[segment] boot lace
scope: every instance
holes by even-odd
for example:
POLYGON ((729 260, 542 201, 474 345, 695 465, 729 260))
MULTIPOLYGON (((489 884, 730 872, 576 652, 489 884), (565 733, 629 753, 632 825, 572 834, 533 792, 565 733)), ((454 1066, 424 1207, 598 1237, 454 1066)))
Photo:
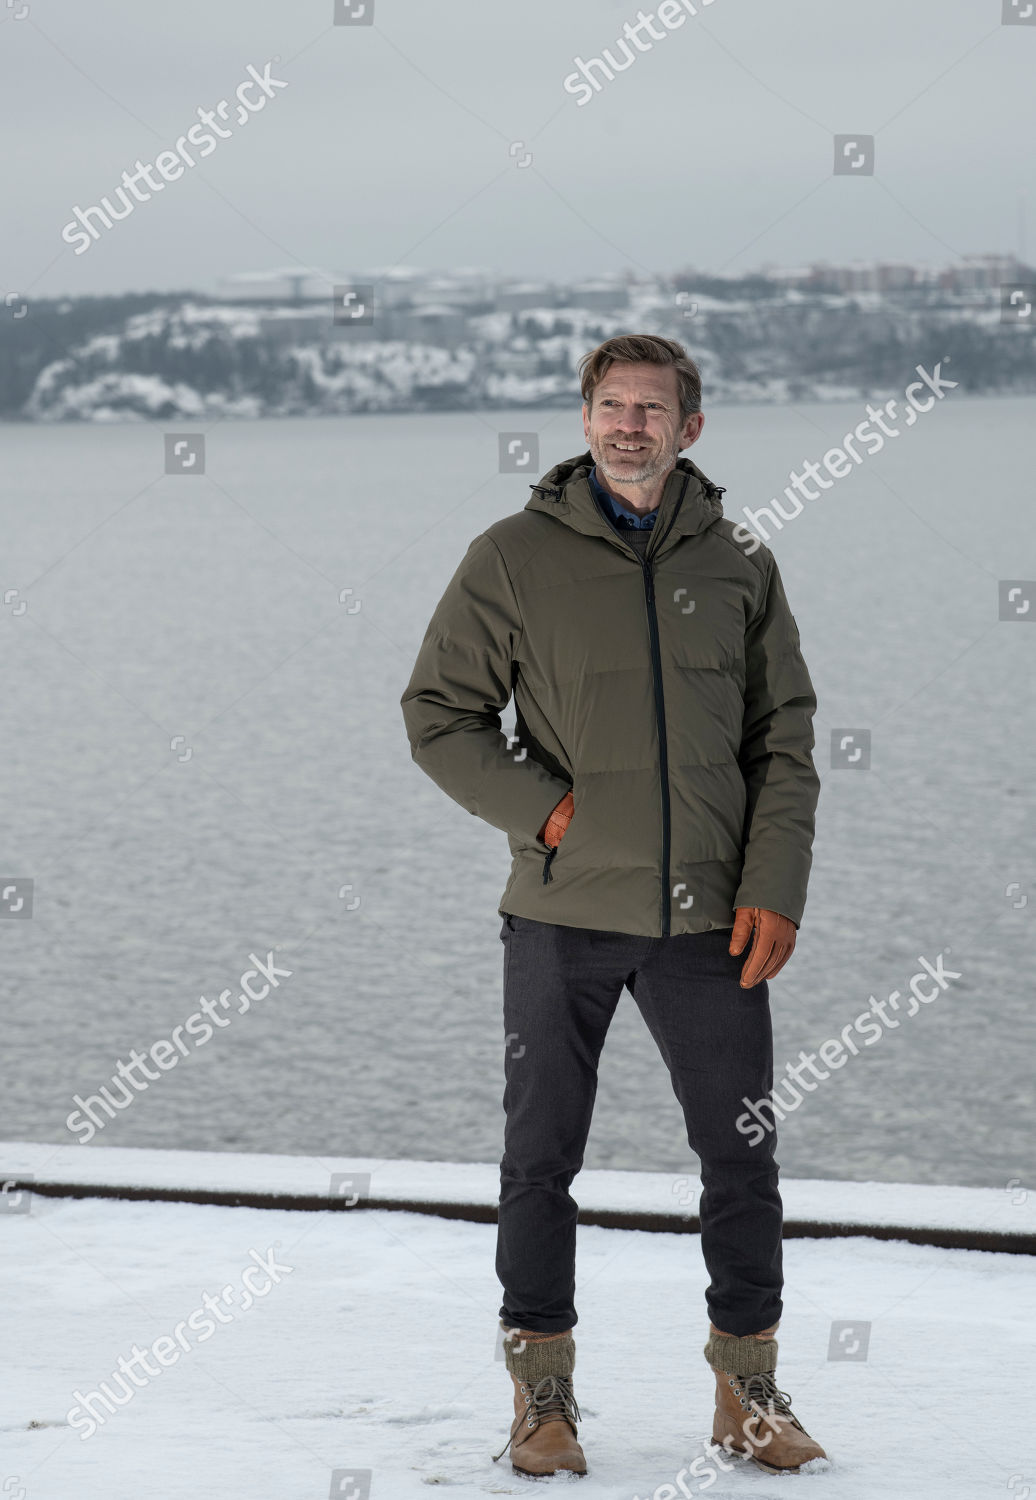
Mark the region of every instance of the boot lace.
MULTIPOLYGON (((546 1421, 566 1420, 575 1428, 575 1423, 582 1419, 573 1390, 571 1377, 552 1375, 543 1376, 534 1386, 522 1381, 527 1409, 526 1426, 533 1430, 546 1421)), ((494 1460, 500 1459, 511 1445, 520 1424, 516 1423, 508 1442, 494 1460)))
POLYGON ((755 1411, 766 1420, 778 1416, 786 1417, 796 1428, 803 1430, 791 1407, 789 1394, 780 1390, 772 1374, 766 1373, 740 1377, 729 1377, 728 1382, 738 1396, 742 1408, 755 1411))

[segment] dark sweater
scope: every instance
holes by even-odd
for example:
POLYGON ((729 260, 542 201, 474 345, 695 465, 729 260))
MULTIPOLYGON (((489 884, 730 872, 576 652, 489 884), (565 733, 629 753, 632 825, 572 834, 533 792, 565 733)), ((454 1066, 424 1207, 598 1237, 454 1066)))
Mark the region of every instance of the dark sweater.
POLYGON ((624 539, 643 557, 646 550, 657 515, 657 510, 640 516, 628 510, 605 490, 597 478, 595 465, 588 476, 591 492, 601 512, 621 533, 624 539))

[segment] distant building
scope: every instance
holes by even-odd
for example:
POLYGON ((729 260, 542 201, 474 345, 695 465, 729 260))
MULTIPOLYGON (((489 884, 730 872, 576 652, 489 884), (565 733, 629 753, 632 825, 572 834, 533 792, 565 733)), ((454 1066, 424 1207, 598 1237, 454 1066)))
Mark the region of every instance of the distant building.
POLYGON ((1026 269, 1013 255, 983 254, 962 256, 963 264, 950 268, 953 276, 952 286, 958 291, 998 289, 1001 284, 1025 279, 1026 269))
POLYGON ((446 305, 467 307, 474 303, 489 303, 495 301, 497 279, 489 270, 477 267, 457 267, 446 273, 428 276, 421 291, 425 299, 446 305))
POLYGON ((490 356, 493 370, 498 373, 513 375, 526 378, 539 374, 541 369, 541 356, 536 350, 504 349, 493 350, 490 356))
POLYGON ((217 296, 223 301, 259 304, 273 304, 282 303, 297 305, 322 299, 328 302, 332 294, 333 281, 323 273, 301 268, 288 268, 270 271, 237 273, 221 279, 217 284, 217 296))
POLYGON ((454 346, 464 340, 467 329, 467 316, 461 308, 442 303, 422 303, 411 307, 394 309, 386 312, 380 323, 376 310, 374 323, 380 326, 380 337, 438 345, 454 346))
POLYGON ((542 282, 519 282, 501 285, 496 294, 495 305, 500 311, 521 311, 541 307, 552 308, 557 305, 557 289, 553 284, 542 282))
MULTIPOLYGON (((373 284, 375 291, 375 308, 388 308, 406 304, 426 293, 427 276, 425 272, 409 267, 376 268, 364 273, 356 273, 353 279, 359 284, 373 284)), ((346 283, 351 278, 343 277, 341 282, 346 283)))
POLYGON ((1013 255, 975 254, 963 256, 959 262, 939 270, 903 262, 862 262, 838 265, 821 262, 805 267, 765 267, 761 273, 770 281, 784 287, 816 291, 889 293, 930 286, 961 292, 990 289, 1014 280, 1025 279, 1026 270, 1013 255))
POLYGON ((258 317, 259 334, 280 344, 289 345, 318 342, 328 337, 331 329, 331 312, 330 299, 325 297, 307 307, 292 309, 277 309, 269 308, 258 317))
POLYGON ((817 267, 764 267, 761 273, 766 279, 779 285, 798 288, 804 288, 815 283, 817 267))
POLYGON ((882 291, 901 290, 915 285, 917 281, 917 271, 914 266, 903 263, 880 263, 876 266, 877 282, 877 290, 882 291))
POLYGON ((561 292, 559 298, 560 305, 599 311, 610 311, 614 309, 629 307, 629 290, 627 285, 608 280, 595 280, 586 282, 561 292))

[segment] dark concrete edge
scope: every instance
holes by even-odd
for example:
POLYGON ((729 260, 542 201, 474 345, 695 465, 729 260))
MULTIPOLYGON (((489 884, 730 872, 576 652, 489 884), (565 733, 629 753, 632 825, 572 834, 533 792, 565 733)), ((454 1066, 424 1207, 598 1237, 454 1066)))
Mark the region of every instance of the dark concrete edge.
MULTIPOLYGON (((341 1199, 316 1194, 268 1193, 218 1189, 160 1188, 21 1180, 16 1177, 7 1178, 9 1192, 24 1191, 46 1197, 111 1198, 135 1201, 182 1202, 216 1206, 307 1211, 353 1211, 367 1209, 414 1212, 481 1223, 496 1223, 497 1205, 402 1200, 366 1199, 351 1206, 341 1199)), ((863 1237, 957 1249, 1036 1255, 1036 1234, 960 1228, 809 1221, 790 1218, 784 1221, 785 1239, 863 1237)), ((667 1233, 700 1233, 700 1220, 695 1216, 657 1212, 579 1209, 578 1222, 599 1227, 667 1233)))

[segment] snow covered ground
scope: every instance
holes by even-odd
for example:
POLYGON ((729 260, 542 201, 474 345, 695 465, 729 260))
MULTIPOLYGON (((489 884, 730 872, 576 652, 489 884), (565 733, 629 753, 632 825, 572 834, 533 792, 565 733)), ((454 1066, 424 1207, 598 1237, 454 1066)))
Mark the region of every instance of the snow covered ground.
MULTIPOLYGON (((498 1347, 494 1226, 391 1210, 317 1212, 93 1199, 36 1197, 10 1200, 0 1216, 0 1259, 6 1296, 5 1353, 0 1381, 0 1494, 7 1500, 178 1500, 203 1494, 226 1500, 408 1500, 442 1484, 455 1498, 530 1493, 530 1484, 490 1458, 508 1439, 509 1383, 498 1347), (112 1411, 91 1396, 103 1382, 120 1398, 119 1359, 128 1362, 130 1398, 112 1411)), ((769 1500, 794 1488, 833 1500, 870 1500, 879 1495, 963 1500, 986 1495, 1018 1500, 1035 1481, 1025 1383, 1036 1311, 1032 1258, 855 1238, 787 1241, 785 1310, 780 1334, 780 1384, 833 1460, 827 1473, 778 1478, 741 1464, 727 1474, 708 1458, 711 1376, 703 1360, 705 1276, 697 1236, 584 1227, 579 1229, 576 1390, 590 1475, 539 1483, 577 1489, 586 1500, 672 1500, 685 1493, 769 1500)))

